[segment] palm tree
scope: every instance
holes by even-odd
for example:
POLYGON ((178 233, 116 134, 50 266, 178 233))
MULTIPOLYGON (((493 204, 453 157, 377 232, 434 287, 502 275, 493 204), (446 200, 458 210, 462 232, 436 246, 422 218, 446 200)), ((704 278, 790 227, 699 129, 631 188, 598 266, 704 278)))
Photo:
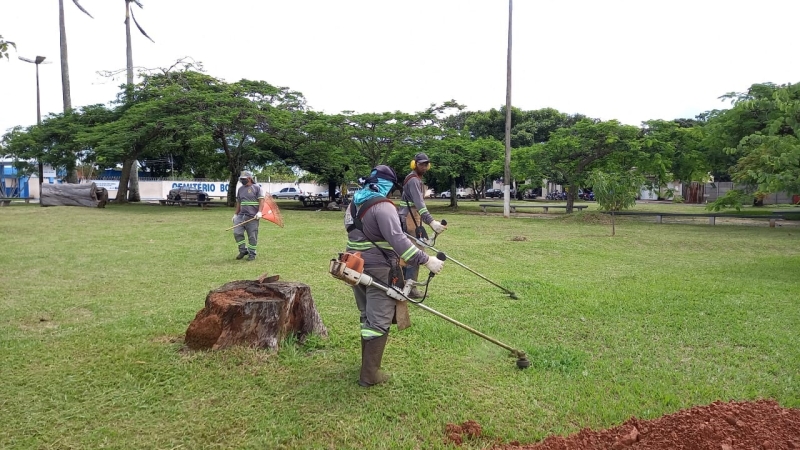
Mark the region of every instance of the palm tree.
MULTIPOLYGON (((68 57, 63 0, 59 0, 59 14, 60 36, 60 46, 61 68, 62 87, 63 109, 65 113, 72 109, 71 104, 71 99, 69 73, 68 57)), ((70 169, 68 166, 67 175, 67 181, 70 183, 77 183, 77 177, 74 168, 70 169)), ((72 1, 80 10, 91 18, 94 17, 80 5, 77 0, 72 1)))
MULTIPOLYGON (((70 83, 69 78, 68 56, 65 23, 63 0, 59 0, 59 14, 60 36, 61 75, 62 77, 62 89, 63 105, 64 113, 71 109, 70 83)), ((80 5, 77 0, 73 0, 73 2, 80 10, 91 18, 94 17, 80 5)))
MULTIPOLYGON (((130 24, 131 18, 140 32, 152 42, 155 43, 139 24, 132 12, 130 4, 135 3, 138 7, 144 9, 140 0, 125 0, 126 14, 125 22, 126 30, 126 45, 127 67, 127 82, 126 87, 127 97, 130 102, 133 90, 133 69, 132 48, 130 24)), ((128 194, 128 201, 135 202, 141 201, 138 180, 138 161, 134 158, 130 158, 123 163, 123 168, 130 166, 130 188, 128 194)))

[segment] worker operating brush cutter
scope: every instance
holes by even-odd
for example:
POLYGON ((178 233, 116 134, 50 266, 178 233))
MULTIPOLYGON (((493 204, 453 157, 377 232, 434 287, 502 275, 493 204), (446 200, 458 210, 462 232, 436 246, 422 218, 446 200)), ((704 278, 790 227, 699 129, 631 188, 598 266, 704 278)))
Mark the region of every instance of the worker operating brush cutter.
MULTIPOLYGON (((397 178, 393 169, 383 164, 373 169, 364 182, 364 187, 355 193, 352 202, 346 211, 344 224, 348 233, 347 252, 359 252, 363 262, 363 269, 384 286, 393 286, 402 281, 399 259, 415 265, 424 265, 434 274, 440 272, 445 262, 429 256, 414 245, 403 232, 395 204, 385 197, 396 187, 397 178)), ((380 370, 382 358, 388 339, 389 330, 396 313, 396 299, 391 298, 386 291, 373 285, 354 284, 353 288, 356 304, 360 312, 362 356, 359 384, 366 387, 385 382, 389 377, 380 370)))
MULTIPOLYGON (((427 267, 430 271, 429 280, 443 269, 444 259, 429 256, 415 246, 402 230, 395 205, 386 197, 396 184, 396 173, 388 166, 380 165, 375 168, 365 182, 363 188, 355 193, 353 201, 346 211, 344 223, 348 233, 347 251, 337 259, 331 260, 330 274, 352 285, 357 307, 360 311, 362 360, 358 384, 367 387, 386 382, 390 377, 380 370, 382 360, 397 302, 409 301, 408 296, 412 287, 419 283, 410 279, 406 281, 401 290, 397 285, 401 279, 399 259, 427 267)), ((414 303, 419 307, 509 350, 518 358, 517 365, 522 368, 530 366, 524 352, 505 345, 420 303, 414 303)))

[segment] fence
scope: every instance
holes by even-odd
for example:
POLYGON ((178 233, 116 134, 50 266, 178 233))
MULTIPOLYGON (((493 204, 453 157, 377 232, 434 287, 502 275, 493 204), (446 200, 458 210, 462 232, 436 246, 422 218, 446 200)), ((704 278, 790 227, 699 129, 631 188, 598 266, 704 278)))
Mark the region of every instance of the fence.
MULTIPOLYGON (((715 201, 720 197, 725 195, 728 191, 736 189, 753 189, 746 184, 738 184, 731 182, 717 182, 715 183, 707 183, 704 187, 704 200, 709 203, 715 201)), ((793 202, 792 196, 785 192, 779 193, 771 193, 764 198, 764 204, 792 204, 793 202)))

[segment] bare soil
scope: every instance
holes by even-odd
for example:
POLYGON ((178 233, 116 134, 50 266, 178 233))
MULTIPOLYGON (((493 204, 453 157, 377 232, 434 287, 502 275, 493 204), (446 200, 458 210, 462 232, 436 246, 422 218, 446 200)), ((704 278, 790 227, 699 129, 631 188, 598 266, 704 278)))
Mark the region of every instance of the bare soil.
MULTIPOLYGON (((751 402, 715 402, 706 406, 699 406, 684 410, 652 420, 641 420, 633 417, 617 427, 596 431, 587 428, 567 437, 550 436, 537 443, 523 444, 516 442, 494 444, 492 450, 667 450, 800 450, 800 409, 784 408, 771 399, 751 402)), ((446 429, 446 440, 458 446, 465 440, 479 438, 481 426, 471 421, 460 426, 449 424, 446 429), (471 432, 477 428, 477 434, 471 432)))

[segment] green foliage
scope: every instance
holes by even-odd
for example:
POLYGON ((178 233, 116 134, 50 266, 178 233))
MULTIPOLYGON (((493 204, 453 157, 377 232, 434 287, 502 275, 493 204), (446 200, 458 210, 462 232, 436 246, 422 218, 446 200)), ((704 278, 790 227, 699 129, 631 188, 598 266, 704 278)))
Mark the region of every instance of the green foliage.
POLYGON ((601 169, 611 172, 623 172, 641 164, 644 157, 641 151, 640 130, 635 127, 621 124, 615 120, 605 122, 585 119, 568 128, 561 128, 552 133, 550 139, 537 154, 542 168, 542 173, 550 180, 563 181, 569 194, 568 207, 574 202, 578 187, 591 184, 587 179, 590 172, 596 169, 601 169))
POLYGON ((587 182, 592 187, 599 209, 607 211, 620 211, 631 207, 635 205, 636 198, 645 182, 645 178, 636 172, 627 171, 629 172, 608 173, 598 170, 594 170, 590 175, 587 182))
POLYGON ((733 189, 726 192, 725 195, 719 197, 713 202, 707 205, 706 209, 710 211, 720 211, 727 208, 734 208, 738 211, 740 211, 743 204, 749 203, 753 199, 753 195, 743 190, 733 189))
POLYGON ((15 50, 17 45, 13 42, 5 40, 1 34, 0 37, 0 59, 5 58, 10 60, 9 56, 8 51, 10 47, 13 47, 15 50))
POLYGON ((643 137, 642 148, 647 157, 642 159, 639 166, 639 170, 656 179, 657 188, 664 186, 666 182, 676 179, 684 182, 701 181, 706 177, 709 167, 700 147, 703 138, 702 129, 696 121, 676 120, 672 121, 653 120, 643 123, 643 137))
POLYGON ((707 141, 713 144, 727 155, 731 178, 735 181, 751 184, 766 192, 787 191, 791 193, 800 192, 800 121, 800 85, 787 84, 779 86, 769 83, 752 85, 746 93, 729 93, 722 97, 732 100, 733 109, 717 113, 709 120, 707 141))

